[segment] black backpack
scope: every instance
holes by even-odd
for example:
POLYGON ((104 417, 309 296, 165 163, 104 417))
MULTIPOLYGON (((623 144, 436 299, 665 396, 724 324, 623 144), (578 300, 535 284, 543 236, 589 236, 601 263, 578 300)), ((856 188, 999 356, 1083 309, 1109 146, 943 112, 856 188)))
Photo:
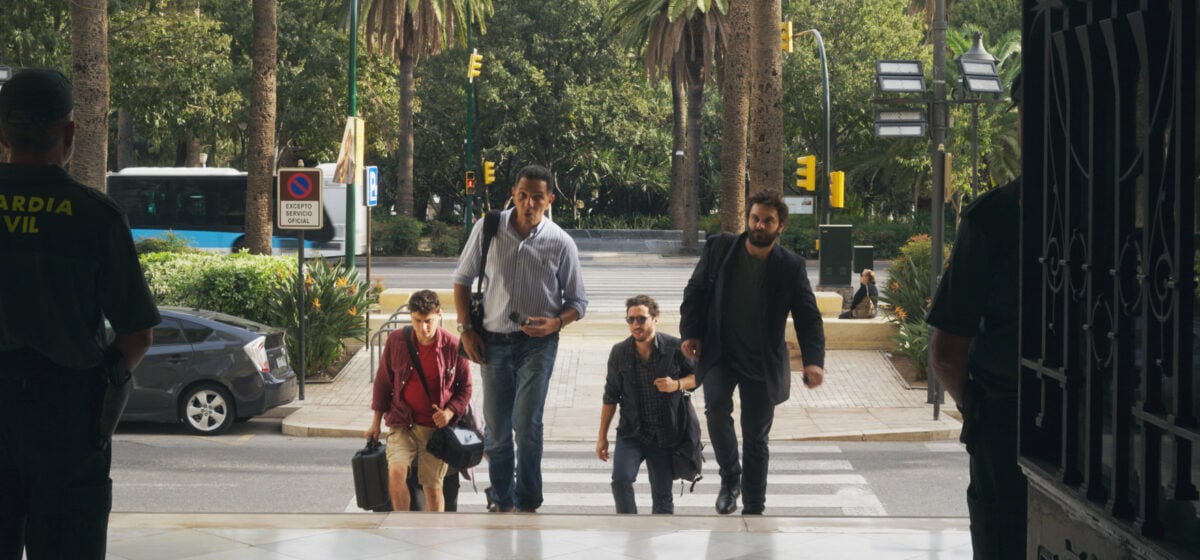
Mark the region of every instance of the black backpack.
POLYGON ((697 414, 690 400, 691 392, 687 391, 682 393, 676 412, 676 426, 678 430, 679 442, 672 448, 671 457, 674 479, 680 480, 684 482, 692 482, 689 491, 694 492, 695 484, 702 479, 702 471, 704 460, 703 453, 704 445, 701 440, 701 432, 697 414))

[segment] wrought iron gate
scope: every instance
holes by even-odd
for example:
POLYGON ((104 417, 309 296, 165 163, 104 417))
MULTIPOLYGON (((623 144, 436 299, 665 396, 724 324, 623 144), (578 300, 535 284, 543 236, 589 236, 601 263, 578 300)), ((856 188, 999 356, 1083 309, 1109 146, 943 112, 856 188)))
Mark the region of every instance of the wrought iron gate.
MULTIPOLYGON (((1098 541, 1071 536, 1087 525, 1133 556, 1200 556, 1200 424, 1196 421, 1200 398, 1196 280, 1197 170, 1197 2, 1193 0, 1022 0, 1025 98, 1023 221, 1022 358, 1020 375, 1021 461, 1031 478, 1030 538, 1040 557, 1076 556, 1098 541), (1036 530, 1054 525, 1047 510, 1034 506, 1038 493, 1074 516, 1059 529, 1036 530)), ((1122 556, 1109 549, 1090 551, 1090 557, 1122 556)))

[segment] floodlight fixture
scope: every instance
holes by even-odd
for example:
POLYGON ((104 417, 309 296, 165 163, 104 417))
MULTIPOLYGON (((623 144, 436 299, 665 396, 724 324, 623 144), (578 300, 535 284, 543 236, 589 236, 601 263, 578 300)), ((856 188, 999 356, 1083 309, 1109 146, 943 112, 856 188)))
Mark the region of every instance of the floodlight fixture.
POLYGON ((999 94, 1004 92, 1004 87, 998 75, 996 59, 991 54, 987 52, 982 43, 982 32, 974 32, 973 37, 973 44, 971 48, 956 59, 964 88, 971 93, 984 93, 999 94))
POLYGON ((926 133, 926 121, 924 113, 920 110, 910 109, 908 110, 885 110, 877 111, 874 124, 876 136, 882 138, 923 137, 926 133))
POLYGON ((877 60, 876 65, 877 83, 880 91, 891 93, 924 93, 926 88, 925 80, 920 61, 914 60, 877 60))

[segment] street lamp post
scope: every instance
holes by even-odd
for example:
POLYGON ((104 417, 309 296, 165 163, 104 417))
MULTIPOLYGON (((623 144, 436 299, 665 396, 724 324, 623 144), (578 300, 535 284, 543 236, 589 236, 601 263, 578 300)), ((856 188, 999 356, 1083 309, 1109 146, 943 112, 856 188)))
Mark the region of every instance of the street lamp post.
MULTIPOLYGON (((800 36, 811 34, 815 37, 821 62, 824 111, 824 136, 826 152, 825 157, 826 178, 834 168, 832 156, 831 137, 831 114, 830 107, 831 103, 830 88, 827 60, 824 43, 820 31, 814 28, 799 33, 800 36)), ((830 194, 829 179, 822 183, 818 182, 815 211, 820 223, 828 224, 831 217, 831 204, 821 204, 822 196, 827 200, 830 194)))
MULTIPOLYGON (((988 102, 981 98, 947 100, 945 86, 945 15, 944 0, 937 0, 934 19, 934 42, 933 97, 926 99, 876 99, 877 104, 925 103, 930 111, 932 175, 931 198, 931 240, 930 299, 935 297, 943 266, 944 238, 944 210, 947 167, 946 137, 948 129, 948 109, 951 104, 971 103, 974 133, 974 158, 972 186, 978 188, 978 124, 979 104, 988 102)), ((977 32, 971 49, 956 59, 964 92, 999 95, 1003 90, 994 59, 982 46, 982 33, 977 32)), ((924 77, 918 61, 894 60, 879 60, 876 65, 878 88, 883 93, 925 93, 924 77)), ((876 136, 883 137, 924 136, 926 120, 919 110, 911 110, 877 111, 875 124, 876 136)), ((939 417, 941 404, 944 399, 943 388, 934 375, 928 379, 927 403, 934 405, 934 420, 939 417)))

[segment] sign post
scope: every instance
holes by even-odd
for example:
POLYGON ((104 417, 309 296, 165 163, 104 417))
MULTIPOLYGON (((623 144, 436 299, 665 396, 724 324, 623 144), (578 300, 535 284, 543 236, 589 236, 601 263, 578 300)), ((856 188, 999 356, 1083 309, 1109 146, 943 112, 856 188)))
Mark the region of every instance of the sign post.
MULTIPOLYGON (((367 239, 366 248, 366 278, 368 290, 371 286, 371 218, 372 208, 378 205, 378 190, 379 175, 377 166, 365 166, 365 193, 364 200, 368 209, 366 213, 366 235, 367 239)), ((367 329, 367 350, 371 350, 370 313, 369 309, 364 313, 367 329)))
POLYGON ((297 376, 299 385, 299 400, 305 400, 305 315, 307 310, 306 303, 304 256, 305 243, 304 232, 311 229, 318 230, 323 227, 322 176, 321 170, 317 168, 285 168, 278 171, 278 198, 277 227, 282 230, 299 230, 298 244, 297 307, 299 342, 299 355, 297 376))

